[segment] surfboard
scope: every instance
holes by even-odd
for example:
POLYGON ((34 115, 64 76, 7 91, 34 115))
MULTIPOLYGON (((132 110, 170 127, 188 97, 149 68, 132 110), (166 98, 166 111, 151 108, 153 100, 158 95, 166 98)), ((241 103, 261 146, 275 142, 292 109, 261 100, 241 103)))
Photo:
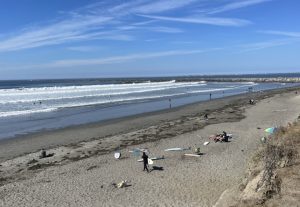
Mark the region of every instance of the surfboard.
POLYGON ((204 144, 202 145, 207 145, 211 142, 204 142, 204 144))
POLYGON ((185 149, 181 148, 170 148, 168 149, 163 150, 165 151, 183 151, 185 149))
POLYGON ((194 154, 185 154, 183 155, 187 156, 200 157, 202 155, 194 154))
POLYGON ((136 148, 132 150, 129 150, 129 152, 133 153, 137 151, 142 152, 144 152, 148 153, 149 152, 148 149, 143 149, 145 148, 139 149, 141 148, 136 148))
MULTIPOLYGON (((160 160, 165 158, 163 157, 153 157, 148 159, 151 159, 152 161, 155 160, 160 160)), ((144 161, 142 160, 144 159, 140 159, 136 161, 141 162, 144 161)))
POLYGON ((164 156, 160 157, 155 157, 149 158, 152 160, 159 160, 164 159, 164 156))
POLYGON ((114 155, 115 158, 118 159, 121 157, 121 153, 119 152, 115 152, 114 155))

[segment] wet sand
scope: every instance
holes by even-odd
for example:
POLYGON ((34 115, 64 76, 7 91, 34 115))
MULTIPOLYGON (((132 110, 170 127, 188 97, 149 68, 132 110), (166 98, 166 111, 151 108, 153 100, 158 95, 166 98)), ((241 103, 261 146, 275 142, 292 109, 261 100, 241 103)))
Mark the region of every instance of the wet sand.
POLYGON ((247 166, 247 161, 256 148, 260 141, 260 137, 264 135, 263 129, 271 126, 284 124, 297 118, 300 111, 300 103, 293 92, 289 93, 284 93, 281 90, 250 95, 255 99, 265 98, 253 106, 248 105, 249 94, 211 101, 187 106, 176 109, 102 123, 37 134, 32 137, 24 137, 12 140, 8 140, 1 143, 1 159, 6 161, 1 162, 1 180, 0 194, 2 206, 152 206, 212 206, 226 189, 240 182, 247 166), (142 164, 128 151, 134 147, 148 148, 150 152, 150 157, 164 155, 165 159, 156 161, 154 165, 164 169, 146 173, 142 171, 142 164), (164 149, 172 147, 200 147, 203 154, 200 158, 183 156, 184 153, 193 153, 192 151, 180 152, 164 152, 164 149), (202 146, 211 134, 220 133, 224 130, 233 135, 229 143, 217 143, 211 142, 206 146, 202 146), (55 154, 52 158, 38 159, 39 152, 17 157, 21 154, 36 151, 43 146, 50 148, 54 146, 60 146, 47 151, 55 154), (131 186, 121 189, 115 188, 112 184, 126 179, 131 186), (121 146, 122 159, 114 160, 112 151, 121 146), (203 119, 203 113, 209 113, 208 121, 203 119), (270 97, 279 92, 280 94, 270 97))

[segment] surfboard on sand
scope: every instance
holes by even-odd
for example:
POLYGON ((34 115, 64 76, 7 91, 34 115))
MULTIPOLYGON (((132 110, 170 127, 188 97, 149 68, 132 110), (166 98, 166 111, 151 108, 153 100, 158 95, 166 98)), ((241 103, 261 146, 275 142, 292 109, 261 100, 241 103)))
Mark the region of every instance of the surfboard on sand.
POLYGON ((186 156, 199 157, 202 155, 194 154, 183 154, 186 156))
POLYGON ((170 148, 168 149, 163 150, 165 151, 181 151, 188 150, 191 148, 170 148))
POLYGON ((209 144, 208 140, 206 143, 205 141, 203 145, 208 145, 209 144))
MULTIPOLYGON (((148 159, 148 164, 150 165, 154 164, 153 160, 149 158, 148 159)), ((140 159, 136 161, 141 162, 144 161, 142 160, 144 159, 140 159)))
POLYGON ((129 150, 129 152, 133 153, 137 151, 141 152, 145 152, 148 153, 149 152, 148 149, 144 148, 136 148, 132 150, 129 150))
POLYGON ((114 155, 115 158, 118 159, 121 157, 121 153, 119 152, 115 152, 114 155))
MULTIPOLYGON (((162 157, 152 157, 148 159, 155 160, 159 160, 164 159, 163 155, 162 157)), ((136 161, 141 162, 144 161, 142 160, 144 159, 140 159, 136 161)))

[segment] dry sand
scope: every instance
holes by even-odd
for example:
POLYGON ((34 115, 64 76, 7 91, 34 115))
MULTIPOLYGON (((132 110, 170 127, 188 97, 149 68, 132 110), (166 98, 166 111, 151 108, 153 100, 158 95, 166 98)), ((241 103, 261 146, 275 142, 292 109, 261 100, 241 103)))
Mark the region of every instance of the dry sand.
MULTIPOLYGON (((146 129, 132 130, 127 133, 66 146, 61 146, 48 151, 54 152, 55 156, 43 159, 38 159, 38 153, 32 153, 1 162, 0 206, 138 206, 213 206, 224 191, 240 182, 247 167, 248 160, 260 142, 260 137, 265 135, 264 129, 273 126, 285 125, 288 121, 293 121, 298 117, 300 110, 300 99, 293 93, 285 93, 264 99, 254 106, 238 108, 231 105, 223 110, 210 111, 209 125, 202 129, 207 123, 199 115, 193 117, 191 108, 188 116, 168 120, 168 115, 160 117, 157 125, 147 125, 146 129), (154 170, 148 173, 142 171, 142 164, 128 151, 136 147, 148 148, 150 152, 150 157, 164 155, 165 159, 154 161, 154 166, 163 167, 163 170, 154 170), (212 134, 220 133, 224 130, 233 134, 233 138, 227 143, 218 143, 210 142, 208 146, 203 146, 204 141, 209 141, 208 136, 212 134), (172 147, 201 147, 202 157, 184 157, 183 153, 192 153, 192 151, 178 152, 164 152, 164 149, 172 147), (111 151, 118 145, 122 145, 122 159, 115 160, 111 151), (111 184, 120 182, 122 180, 127 180, 130 186, 120 189, 116 188, 111 184), (217 123, 217 120, 238 122, 217 123), (149 142, 144 142, 148 134, 151 138, 149 142), (243 117, 243 110, 246 117, 240 121, 237 121, 243 117), (129 146, 135 143, 144 143, 139 145, 129 146)), ((16 145, 10 143, 9 145, 15 150, 16 145)), ((215 102, 211 102, 207 107, 212 107, 215 102)), ((130 123, 140 118, 129 120, 130 123)), ((8 156, 16 156, 15 153, 8 156)), ((150 118, 158 115, 154 114, 150 118)))

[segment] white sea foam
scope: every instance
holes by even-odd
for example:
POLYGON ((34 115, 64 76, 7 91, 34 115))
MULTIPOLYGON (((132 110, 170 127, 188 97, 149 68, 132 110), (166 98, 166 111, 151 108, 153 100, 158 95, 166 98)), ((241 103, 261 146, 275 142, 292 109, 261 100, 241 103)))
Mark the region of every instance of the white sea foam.
POLYGON ((239 88, 251 86, 256 83, 241 84, 239 83, 225 84, 221 87, 216 89, 217 82, 210 85, 204 82, 178 82, 174 81, 160 82, 149 82, 126 84, 93 85, 81 86, 44 87, 40 88, 8 89, 0 89, 0 117, 4 117, 26 115, 49 112, 64 108, 77 107, 106 104, 115 104, 129 102, 135 103, 134 102, 154 99, 158 99, 193 94, 197 94, 208 93, 218 91, 233 90, 239 88))
POLYGON ((90 91, 86 90, 84 93, 81 91, 72 91, 72 93, 64 92, 66 93, 55 93, 51 91, 51 92, 44 96, 43 95, 42 97, 40 93, 30 94, 32 95, 25 94, 21 94, 15 95, 17 94, 4 95, 0 101, 0 104, 15 103, 35 102, 40 101, 56 100, 67 99, 73 99, 93 97, 109 97, 121 95, 128 95, 142 93, 160 91, 168 90, 172 89, 185 88, 183 87, 203 86, 207 84, 197 84, 199 85, 191 84, 180 84, 178 85, 174 85, 159 87, 146 87, 148 88, 143 87, 137 88, 133 90, 122 91, 114 90, 105 91, 97 90, 99 91, 94 90, 90 91))

